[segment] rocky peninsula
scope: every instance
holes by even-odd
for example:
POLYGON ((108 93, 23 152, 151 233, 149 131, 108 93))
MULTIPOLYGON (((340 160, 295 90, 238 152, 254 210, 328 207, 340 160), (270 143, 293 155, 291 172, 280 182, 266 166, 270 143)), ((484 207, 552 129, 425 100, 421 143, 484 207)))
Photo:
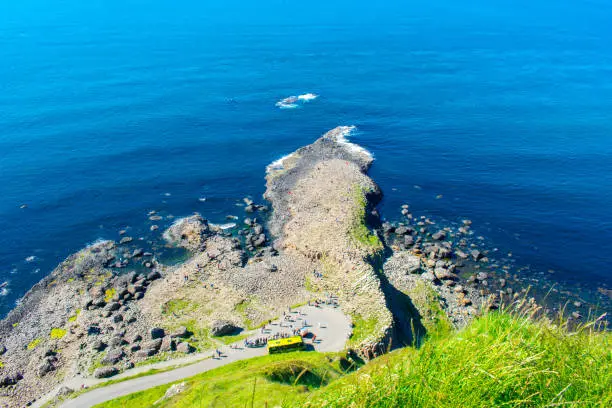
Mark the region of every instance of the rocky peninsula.
MULTIPOLYGON (((178 265, 163 265, 154 254, 135 247, 131 239, 98 242, 68 257, 48 276, 34 286, 0 324, 0 407, 26 406, 74 376, 110 377, 135 366, 214 348, 220 337, 258 328, 293 307, 319 299, 336 299, 340 308, 352 321, 352 333, 346 346, 355 357, 368 360, 393 348, 418 344, 433 326, 461 327, 486 308, 496 308, 500 298, 487 282, 489 277, 471 266, 487 262, 486 255, 453 238, 469 231, 469 221, 457 231, 437 228, 433 223, 414 218, 406 205, 402 210, 403 222, 394 224, 381 222, 376 206, 383 194, 367 173, 374 159, 366 150, 346 140, 352 127, 340 127, 267 167, 265 198, 271 207, 245 200, 247 215, 234 229, 220 229, 197 214, 176 221, 163 235, 168 244, 187 249, 190 257, 178 265), (466 270, 473 272, 464 280, 466 270)), ((59 393, 70 393, 76 390, 62 389, 59 393)))

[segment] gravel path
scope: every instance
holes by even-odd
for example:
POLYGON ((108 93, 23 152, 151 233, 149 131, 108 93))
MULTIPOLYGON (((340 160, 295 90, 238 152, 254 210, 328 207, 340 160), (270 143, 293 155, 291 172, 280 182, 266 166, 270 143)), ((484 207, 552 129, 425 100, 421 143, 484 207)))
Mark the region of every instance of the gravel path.
MULTIPOLYGON (((202 361, 197 361, 203 358, 210 357, 212 353, 194 355, 188 358, 155 364, 126 371, 122 376, 127 377, 155 368, 163 368, 177 364, 194 363, 192 364, 162 373, 142 377, 96 389, 64 402, 60 407, 69 408, 86 408, 113 399, 150 388, 184 379, 236 361, 266 355, 266 348, 244 348, 240 341, 237 350, 225 345, 222 349, 223 356, 219 359, 208 358, 202 361)), ((302 326, 302 321, 306 320, 310 330, 317 336, 317 342, 313 345, 316 351, 325 352, 342 351, 351 332, 351 325, 349 320, 339 309, 326 306, 318 308, 311 306, 304 306, 293 311, 290 315, 294 322, 284 321, 282 328, 279 320, 273 321, 263 335, 259 329, 252 334, 251 338, 273 334, 280 331, 288 332, 292 329, 286 326, 291 325, 296 328, 302 326)), ((104 382, 100 380, 82 379, 69 380, 65 385, 77 390, 83 384, 90 386, 104 382)), ((34 406, 40 406, 52 398, 52 394, 38 400, 34 406)), ((305 340, 308 345, 311 340, 305 340)))

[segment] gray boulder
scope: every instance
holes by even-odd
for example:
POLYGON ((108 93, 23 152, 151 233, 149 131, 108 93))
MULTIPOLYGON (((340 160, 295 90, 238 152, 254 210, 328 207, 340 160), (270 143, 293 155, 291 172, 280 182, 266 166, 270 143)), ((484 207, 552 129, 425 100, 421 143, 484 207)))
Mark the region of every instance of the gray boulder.
POLYGON ((169 352, 174 350, 176 346, 175 341, 169 336, 165 336, 162 340, 159 350, 161 352, 169 352))
POLYGON ((119 370, 115 367, 99 367, 101 368, 97 368, 92 375, 96 378, 107 378, 118 374, 119 370))
POLYGON ((161 278, 161 274, 157 271, 153 271, 147 275, 147 280, 152 281, 161 278))
POLYGON ((415 243, 414 237, 411 235, 405 235, 404 238, 404 246, 407 248, 412 247, 415 243))
POLYGON ((165 332, 164 329, 157 327, 153 327, 155 328, 151 328, 150 333, 151 339, 160 339, 164 337, 165 336, 165 332))
POLYGON ((190 333, 189 332, 186 327, 182 326, 181 326, 173 333, 170 336, 174 338, 188 338, 190 333))
POLYGON ((212 322, 210 327, 211 335, 214 336, 221 336, 226 335, 233 334, 240 330, 240 327, 234 325, 231 321, 223 320, 216 320, 212 322))
POLYGON ((195 350, 189 343, 185 342, 182 342, 177 345, 176 350, 179 352, 187 354, 191 353, 195 350))
POLYGON ((432 235, 432 239, 439 241, 443 240, 446 238, 446 234, 444 231, 440 230, 441 231, 438 231, 433 234, 432 235))
POLYGON ((410 233, 410 229, 408 227, 404 226, 400 226, 395 229, 395 233, 398 235, 405 235, 410 233))
POLYGON ((472 250, 470 254, 474 260, 474 261, 478 261, 483 258, 483 254, 478 250, 472 250))
POLYGON ((57 360, 57 358, 53 356, 46 356, 42 361, 38 368, 38 374, 41 378, 42 377, 48 373, 55 370, 56 369, 55 364, 57 360))
POLYGON ((121 360, 125 355, 123 351, 123 350, 118 348, 118 349, 110 349, 102 360, 102 364, 110 365, 115 364, 121 360))
POLYGON ((154 340, 143 342, 140 347, 144 350, 153 350, 157 352, 161 346, 162 342, 162 339, 156 339, 154 340))
POLYGON ((103 341, 97 340, 92 343, 92 349, 98 351, 103 351, 107 346, 103 341))
POLYGON ((0 378, 0 388, 9 386, 17 384, 22 378, 23 380, 23 375, 20 373, 8 373, 10 374, 1 375, 0 378))

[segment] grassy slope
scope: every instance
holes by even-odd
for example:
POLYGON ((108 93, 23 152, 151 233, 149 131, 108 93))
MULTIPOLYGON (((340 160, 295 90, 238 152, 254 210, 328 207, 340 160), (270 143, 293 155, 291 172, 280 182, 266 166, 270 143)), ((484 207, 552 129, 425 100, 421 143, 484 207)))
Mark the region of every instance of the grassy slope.
POLYGON ((537 322, 508 314, 494 313, 480 318, 463 331, 430 340, 420 350, 405 349, 374 361, 361 370, 317 391, 292 406, 335 407, 526 407, 562 406, 605 407, 612 406, 612 356, 609 333, 592 333, 587 326, 570 335, 564 330, 544 322, 537 322))
POLYGON ((224 407, 249 406, 276 406, 282 404, 291 404, 298 400, 302 394, 307 393, 341 376, 349 367, 348 362, 339 354, 328 354, 302 352, 267 356, 233 363, 206 373, 201 374, 185 380, 187 386, 185 391, 171 399, 155 404, 165 393, 170 385, 160 386, 98 405, 97 408, 134 407, 224 407))
MULTIPOLYGON (((425 343, 420 349, 406 348, 376 359, 355 373, 344 375, 339 356, 314 353, 300 353, 271 356, 235 363, 187 380, 188 387, 185 392, 157 406, 180 407, 218 407, 249 406, 259 407, 280 405, 290 407, 532 407, 556 406, 612 407, 612 351, 610 347, 610 333, 592 332, 589 325, 571 334, 562 328, 506 313, 491 313, 475 321, 463 331, 436 336, 425 343), (303 380, 296 381, 296 376, 306 368, 303 380)), ((149 407, 163 395, 168 386, 162 386, 103 404, 99 407, 149 407)))

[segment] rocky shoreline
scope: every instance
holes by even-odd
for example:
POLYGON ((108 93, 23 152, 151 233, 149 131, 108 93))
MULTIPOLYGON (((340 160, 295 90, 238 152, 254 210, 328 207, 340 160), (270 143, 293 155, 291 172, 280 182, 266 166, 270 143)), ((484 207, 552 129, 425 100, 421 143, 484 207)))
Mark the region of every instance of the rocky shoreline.
MULTIPOLYGON (((351 127, 337 127, 315 141, 267 167, 265 198, 271 207, 245 199, 246 217, 229 226, 215 226, 198 214, 177 220, 162 235, 167 244, 188 250, 188 259, 175 265, 163 265, 154 254, 138 247, 132 238, 123 234, 119 242, 100 241, 68 257, 48 276, 34 286, 0 324, 0 407, 27 406, 69 377, 82 376, 109 377, 137 365, 215 348, 219 336, 236 334, 243 330, 253 329, 282 314, 288 308, 334 294, 343 312, 352 318, 354 329, 347 347, 360 358, 371 359, 393 347, 417 344, 426 333, 442 326, 460 328, 484 310, 498 308, 501 302, 520 296, 521 288, 511 287, 509 276, 493 274, 489 254, 470 242, 470 222, 466 219, 458 228, 439 227, 430 218, 413 216, 408 205, 402 206, 400 222, 382 222, 376 206, 383 194, 367 173, 373 159, 367 151, 347 141, 351 127)), ((157 223, 162 217, 152 211, 148 218, 157 223)))

